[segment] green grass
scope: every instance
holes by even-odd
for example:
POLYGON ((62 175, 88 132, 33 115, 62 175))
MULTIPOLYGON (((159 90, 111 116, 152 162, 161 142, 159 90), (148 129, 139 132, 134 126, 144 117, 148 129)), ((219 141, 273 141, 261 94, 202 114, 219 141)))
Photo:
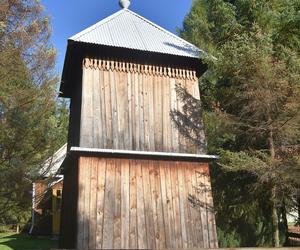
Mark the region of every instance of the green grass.
POLYGON ((0 250, 48 250, 52 248, 57 248, 57 241, 49 239, 51 238, 49 237, 42 237, 32 236, 25 234, 4 233, 0 233, 0 250))

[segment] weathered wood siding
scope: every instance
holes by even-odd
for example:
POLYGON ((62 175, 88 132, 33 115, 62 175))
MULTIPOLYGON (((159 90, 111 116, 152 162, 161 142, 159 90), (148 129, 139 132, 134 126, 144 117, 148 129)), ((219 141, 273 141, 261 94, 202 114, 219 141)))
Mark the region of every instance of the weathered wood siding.
POLYGON ((192 143, 182 136, 172 121, 170 111, 181 111, 183 103, 176 90, 176 85, 179 85, 187 90, 196 99, 200 99, 197 76, 194 70, 172 68, 170 67, 103 60, 86 58, 83 62, 82 89, 81 123, 80 130, 80 146, 91 148, 120 149, 146 151, 176 152, 179 153, 202 153, 203 149, 192 145, 192 143))
POLYGON ((208 166, 206 163, 150 160, 130 159, 122 159, 87 157, 79 157, 79 184, 77 234, 77 249, 162 249, 166 248, 179 249, 217 247, 216 231, 208 166))

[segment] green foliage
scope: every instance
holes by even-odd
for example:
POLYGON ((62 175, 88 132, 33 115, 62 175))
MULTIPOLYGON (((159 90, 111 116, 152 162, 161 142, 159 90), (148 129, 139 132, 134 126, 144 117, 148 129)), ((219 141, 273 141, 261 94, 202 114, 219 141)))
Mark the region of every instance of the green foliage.
POLYGON ((221 156, 218 166, 212 166, 212 173, 220 246, 256 246, 271 245, 273 240, 278 244, 276 229, 283 228, 284 221, 278 216, 280 225, 277 225, 276 212, 281 213, 281 207, 289 209, 299 194, 300 185, 299 181, 300 127, 300 64, 299 1, 279 0, 264 0, 260 1, 244 0, 195 0, 192 9, 185 19, 181 36, 207 51, 216 58, 208 57, 202 59, 209 65, 209 69, 200 80, 200 88, 206 133, 208 140, 208 151, 221 156))
POLYGON ((240 236, 235 232, 237 231, 224 232, 222 229, 218 228, 217 229, 217 233, 219 242, 221 242, 221 243, 220 247, 224 248, 231 247, 239 247, 241 244, 240 240, 240 236))
POLYGON ((256 246, 257 245, 263 246, 272 244, 270 215, 267 211, 269 207, 267 200, 268 200, 268 195, 262 189, 258 189, 256 193, 252 191, 256 188, 255 184, 256 176, 252 175, 246 171, 239 170, 237 171, 229 171, 214 164, 211 167, 211 172, 214 197, 218 229, 218 236, 220 247, 256 246))
POLYGON ((25 224, 30 217, 31 195, 31 186, 44 160, 54 153, 66 141, 67 113, 66 104, 55 99, 57 78, 54 72, 55 53, 48 40, 50 35, 48 22, 39 3, 35 1, 14 1, 6 0, 0 10, 1 25, 0 40, 0 146, 0 224, 25 224))

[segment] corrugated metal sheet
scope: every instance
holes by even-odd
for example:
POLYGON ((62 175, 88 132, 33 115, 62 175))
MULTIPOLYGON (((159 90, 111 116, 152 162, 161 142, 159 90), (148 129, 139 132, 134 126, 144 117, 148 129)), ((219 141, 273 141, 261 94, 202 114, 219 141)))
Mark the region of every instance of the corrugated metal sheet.
POLYGON ((131 11, 127 9, 123 9, 118 12, 101 21, 77 34, 71 37, 70 40, 79 42, 103 45, 145 51, 161 53, 182 56, 195 58, 199 58, 203 52, 195 46, 159 26, 131 11))
POLYGON ((57 175, 63 162, 66 157, 67 151, 67 144, 65 144, 56 152, 55 152, 53 156, 49 157, 43 164, 41 170, 40 168, 39 174, 45 177, 47 177, 57 175))

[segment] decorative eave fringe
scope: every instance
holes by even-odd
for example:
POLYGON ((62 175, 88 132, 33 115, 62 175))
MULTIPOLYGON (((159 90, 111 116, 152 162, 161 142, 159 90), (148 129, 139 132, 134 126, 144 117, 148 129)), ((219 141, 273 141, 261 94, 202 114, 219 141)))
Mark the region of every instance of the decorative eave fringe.
POLYGON ((159 66, 155 65, 148 65, 133 63, 116 61, 112 60, 93 59, 85 58, 83 61, 83 67, 96 69, 108 71, 113 71, 131 73, 138 73, 147 75, 164 76, 172 78, 187 79, 193 80, 197 80, 196 72, 195 70, 179 68, 159 66))

